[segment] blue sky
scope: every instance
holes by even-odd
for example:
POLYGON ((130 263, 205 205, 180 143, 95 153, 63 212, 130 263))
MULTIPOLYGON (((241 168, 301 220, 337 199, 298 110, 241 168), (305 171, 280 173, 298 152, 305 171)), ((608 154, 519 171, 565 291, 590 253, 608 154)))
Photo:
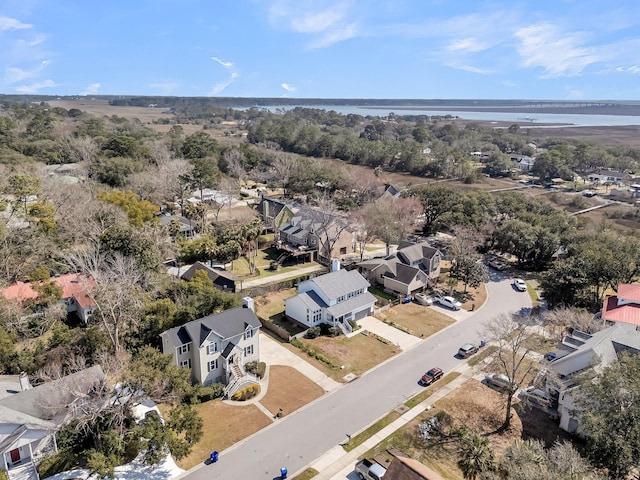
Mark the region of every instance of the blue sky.
POLYGON ((527 0, 523 1, 411 0, 0 0, 0 94, 92 95, 96 94, 324 98, 459 98, 594 99, 640 100, 640 2, 636 0, 527 0))

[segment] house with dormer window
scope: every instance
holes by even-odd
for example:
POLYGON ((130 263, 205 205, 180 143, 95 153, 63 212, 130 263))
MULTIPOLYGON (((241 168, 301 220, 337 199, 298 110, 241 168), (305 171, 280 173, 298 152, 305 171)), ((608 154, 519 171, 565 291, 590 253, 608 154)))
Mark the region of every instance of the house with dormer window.
POLYGON ((356 270, 350 271, 340 269, 336 271, 319 276, 300 283, 298 287, 298 294, 285 300, 285 312, 288 317, 307 327, 313 327, 325 324, 334 327, 339 327, 346 334, 352 331, 351 325, 347 322, 357 320, 372 314, 376 299, 368 290, 369 282, 356 270))
POLYGON ((245 365, 250 362, 259 361, 259 331, 262 326, 253 309, 253 299, 245 296, 242 306, 204 317, 166 331, 161 334, 163 353, 173 356, 175 364, 190 369, 192 382, 207 385, 214 383, 226 383, 225 395, 230 396, 237 390, 251 383, 258 383, 259 379, 245 370, 245 365))

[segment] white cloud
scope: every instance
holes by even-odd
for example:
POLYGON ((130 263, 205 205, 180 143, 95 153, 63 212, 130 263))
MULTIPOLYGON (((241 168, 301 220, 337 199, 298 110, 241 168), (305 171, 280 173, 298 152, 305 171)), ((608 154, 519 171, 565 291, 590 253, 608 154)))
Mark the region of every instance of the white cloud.
POLYGON ((574 76, 579 74, 588 66, 601 60, 599 56, 594 49, 581 46, 582 40, 582 34, 561 32, 558 28, 550 24, 535 24, 516 30, 515 36, 519 42, 517 49, 524 67, 540 67, 544 69, 544 77, 574 76))
POLYGON ((97 94, 101 86, 101 84, 96 82, 86 86, 84 90, 80 95, 93 95, 97 94))
POLYGON ((516 85, 517 84, 512 81, 507 80, 503 81, 502 80, 501 84, 506 87, 515 87, 516 85))
POLYGON ((10 84, 22 81, 26 79, 38 77, 42 71, 50 64, 50 60, 46 60, 41 62, 41 64, 29 70, 22 69, 17 67, 6 67, 4 74, 4 79, 7 84, 10 84))
POLYGON ((0 31, 2 31, 28 29, 32 27, 32 25, 23 23, 16 19, 4 16, 0 16, 0 31))
POLYGON ((288 92, 294 93, 297 89, 296 87, 287 83, 283 83, 282 82, 281 87, 288 92))
POLYGON ((310 42, 308 46, 313 49, 327 47, 335 43, 353 38, 357 36, 357 29, 355 24, 351 24, 342 28, 333 30, 324 34, 323 36, 310 42))
POLYGON ((301 33, 313 33, 322 32, 330 28, 344 18, 344 12, 341 12, 335 9, 325 11, 304 13, 301 17, 296 17, 292 18, 291 25, 294 31, 301 33))
POLYGON ((20 39, 16 42, 17 47, 25 48, 29 48, 37 46, 44 42, 47 38, 47 36, 42 34, 37 34, 34 38, 30 40, 20 39))
POLYGON ((634 74, 640 74, 640 65, 635 65, 628 67, 626 70, 631 73, 634 74))
POLYGON ((473 73, 482 74, 489 74, 493 72, 489 69, 485 69, 477 67, 471 65, 452 63, 447 63, 446 66, 457 69, 473 73))
POLYGON ((232 72, 230 78, 225 80, 220 81, 214 84, 210 91, 208 95, 216 95, 223 92, 226 88, 234 82, 239 76, 236 72, 232 72))
POLYGON ((219 57, 212 56, 211 59, 216 62, 222 66, 226 68, 230 68, 233 67, 233 63, 232 62, 224 61, 218 58, 219 57))
POLYGON ((446 48, 448 51, 455 52, 466 52, 475 53, 483 51, 491 47, 491 44, 479 40, 479 39, 472 37, 467 38, 455 40, 449 44, 446 48))
POLYGON ((16 92, 27 94, 33 94, 44 88, 48 88, 55 87, 56 83, 51 79, 47 79, 47 80, 29 85, 22 85, 15 88, 16 92))

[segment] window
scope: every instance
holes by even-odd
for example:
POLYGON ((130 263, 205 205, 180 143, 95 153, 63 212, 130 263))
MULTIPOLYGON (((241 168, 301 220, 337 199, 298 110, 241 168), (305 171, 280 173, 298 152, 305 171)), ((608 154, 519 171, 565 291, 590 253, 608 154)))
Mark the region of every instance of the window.
POLYGON ((218 347, 217 342, 210 342, 208 346, 207 347, 207 353, 210 354, 216 353, 218 351, 218 347))
POLYGON ((188 359, 180 362, 180 366, 183 367, 191 368, 191 361, 192 360, 188 359))
POLYGON ((184 354, 190 351, 190 345, 192 344, 186 344, 178 347, 178 353, 180 354, 184 354))
POLYGON ((322 318, 322 311, 320 310, 318 310, 313 312, 313 322, 319 322, 322 318))
POLYGON ((253 345, 249 345, 244 348, 244 356, 246 357, 252 355, 253 355, 253 345))
POLYGON ((218 368, 218 359, 216 359, 208 362, 207 367, 209 372, 218 368))
POLYGON ((249 339, 253 337, 253 330, 251 329, 249 329, 245 331, 244 338, 245 340, 249 339))

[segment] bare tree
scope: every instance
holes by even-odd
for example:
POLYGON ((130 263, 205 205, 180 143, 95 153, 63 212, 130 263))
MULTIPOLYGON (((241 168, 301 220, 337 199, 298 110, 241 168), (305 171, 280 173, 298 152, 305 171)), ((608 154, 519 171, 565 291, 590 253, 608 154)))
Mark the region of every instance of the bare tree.
POLYGON ((85 282, 88 295, 96 306, 91 316, 90 320, 98 323, 111 341, 116 356, 123 354, 122 340, 125 336, 135 330, 140 320, 144 304, 143 299, 144 293, 141 287, 145 280, 145 274, 141 272, 135 259, 116 253, 112 255, 104 255, 94 248, 81 250, 67 256, 67 260, 79 271, 89 273, 95 281, 96 285, 92 285, 82 276, 78 277, 85 282))
POLYGON ((525 381, 537 364, 528 356, 537 346, 522 318, 503 314, 492 320, 488 326, 489 339, 497 348, 490 366, 510 378, 510 387, 505 390, 505 419, 499 430, 504 431, 509 429, 512 416, 511 410, 513 397, 517 389, 517 385, 525 381))
POLYGON ((554 334, 558 341, 562 339, 563 335, 570 329, 576 329, 591 334, 603 329, 605 325, 602 320, 594 317, 594 315, 585 310, 580 310, 573 308, 556 308, 545 313, 543 320, 543 325, 554 334))
POLYGON ((333 199, 325 195, 316 201, 316 208, 311 211, 312 218, 316 221, 315 233, 318 238, 318 253, 320 258, 324 258, 327 262, 331 261, 333 251, 336 244, 349 226, 347 219, 340 215, 337 207, 333 199))
POLYGON ((296 158, 289 154, 282 152, 278 152, 275 157, 272 163, 272 167, 276 175, 279 180, 283 190, 283 195, 287 196, 287 189, 292 178, 298 170, 298 162, 296 158))

